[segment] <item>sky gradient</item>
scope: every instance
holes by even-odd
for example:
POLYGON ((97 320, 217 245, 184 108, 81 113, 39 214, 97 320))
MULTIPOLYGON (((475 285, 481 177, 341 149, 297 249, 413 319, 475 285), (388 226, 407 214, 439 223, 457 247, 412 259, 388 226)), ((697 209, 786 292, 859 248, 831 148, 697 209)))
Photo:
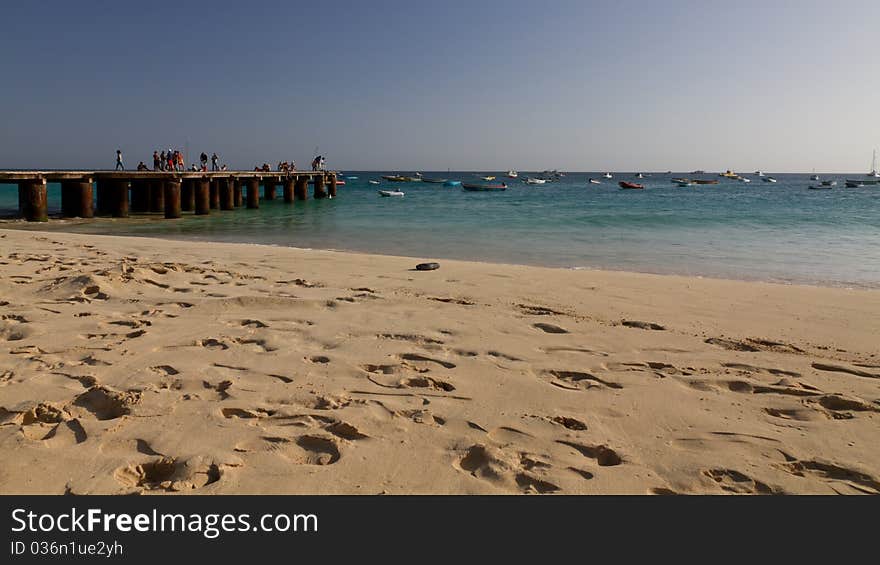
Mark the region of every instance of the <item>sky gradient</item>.
POLYGON ((2 126, 0 133, 0 168, 112 168, 115 148, 122 148, 128 168, 150 159, 153 149, 188 147, 190 163, 200 151, 217 152, 233 169, 293 159, 306 168, 317 146, 330 168, 346 170, 676 170, 867 172, 873 148, 880 147, 878 48, 880 40, 880 2, 792 0, 764 1, 457 1, 215 2, 152 3, 110 2, 18 2, 4 7, 4 33, 0 35, 2 126))

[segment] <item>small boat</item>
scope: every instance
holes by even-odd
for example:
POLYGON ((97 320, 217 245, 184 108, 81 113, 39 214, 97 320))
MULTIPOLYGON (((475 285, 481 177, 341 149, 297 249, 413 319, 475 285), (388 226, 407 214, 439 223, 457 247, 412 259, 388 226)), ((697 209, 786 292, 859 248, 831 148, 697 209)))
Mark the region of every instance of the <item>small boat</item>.
POLYGON ((694 186, 694 182, 687 180, 683 180, 676 182, 677 186, 682 187, 687 187, 694 186))
POLYGON ((506 174, 508 178, 518 178, 518 172, 514 170, 508 170, 506 174))
POLYGON ((529 177, 525 180, 526 185, 527 184, 534 185, 541 185, 545 184, 548 180, 529 177))
POLYGON ((406 194, 404 192, 397 190, 381 190, 377 192, 384 197, 402 197, 406 194))
POLYGON ((461 186, 461 181, 453 180, 449 180, 444 183, 444 186, 449 187, 461 186))
POLYGON ((745 183, 750 183, 751 181, 751 180, 745 177, 739 176, 737 179, 737 181, 745 183))
POLYGON ((820 179, 819 175, 813 174, 810 176, 810 180, 813 181, 819 181, 820 179))
POLYGON ((864 187, 865 185, 863 181, 851 180, 846 180, 844 185, 848 188, 855 188, 864 187))
POLYGON ((821 184, 815 185, 813 184, 809 185, 808 189, 813 190, 828 190, 833 189, 833 185, 826 185, 823 183, 819 183, 821 184))
POLYGON ((703 170, 695 170, 690 173, 692 174, 705 174, 705 171, 703 170))
POLYGON ((727 172, 721 173, 718 175, 722 177, 730 179, 735 179, 739 178, 739 175, 730 170, 725 171, 727 172))
POLYGON ((496 179, 496 177, 494 176, 480 176, 481 180, 486 181, 492 181, 496 179))
POLYGON ((763 177, 766 175, 761 171, 759 170, 754 173, 759 177, 763 177))
POLYGON ((395 182, 405 182, 408 178, 400 175, 389 175, 387 176, 382 176, 383 179, 388 181, 395 182))
POLYGON ((876 149, 873 152, 872 165, 871 170, 866 176, 876 179, 880 179, 880 173, 877 169, 877 160, 876 158, 877 154, 876 149))
POLYGON ((710 180, 700 179, 695 179, 692 181, 694 184, 701 185, 713 185, 718 184, 719 181, 714 179, 710 180))
POLYGON ((358 180, 358 177, 356 176, 346 176, 345 178, 348 180, 358 180))
POLYGON ((379 185, 380 183, 380 181, 376 180, 368 180, 368 183, 374 185, 379 185))
POLYGON ((588 180, 589 184, 601 184, 601 182, 595 179, 591 178, 589 179, 588 180))
POLYGON ((608 172, 607 172, 602 175, 604 179, 610 179, 612 178, 612 174, 608 172))
POLYGON ((507 189, 506 183, 494 184, 481 184, 463 183, 462 188, 466 191, 503 191, 507 189))
POLYGON ((437 184, 441 184, 446 183, 448 179, 438 179, 434 178, 422 177, 422 182, 437 184))
POLYGON ((644 185, 623 181, 621 181, 618 183, 621 189, 645 189, 644 185))
POLYGON ((644 178, 644 174, 640 173, 637 173, 635 178, 642 179, 644 178))
POLYGON ((690 179, 686 178, 677 177, 671 179, 671 182, 675 183, 684 182, 691 182, 690 179))
POLYGON ((402 177, 404 182, 421 182, 423 178, 419 175, 412 177, 402 177))
POLYGON ((778 181, 773 177, 764 177, 762 178, 763 182, 771 183, 775 183, 778 181))

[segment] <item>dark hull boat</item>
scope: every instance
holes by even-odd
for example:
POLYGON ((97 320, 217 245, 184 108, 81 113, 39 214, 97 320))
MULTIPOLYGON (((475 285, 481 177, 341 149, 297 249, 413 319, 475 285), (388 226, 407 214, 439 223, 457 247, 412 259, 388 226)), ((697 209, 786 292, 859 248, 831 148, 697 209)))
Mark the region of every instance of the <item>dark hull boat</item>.
POLYGON ((462 186, 464 191, 503 191, 507 189, 506 183, 494 184, 481 184, 463 183, 462 186))
POLYGON ((428 183, 441 184, 447 182, 448 179, 442 179, 430 178, 422 177, 422 182, 428 183))
POLYGON ((622 181, 618 183, 621 189, 645 189, 644 185, 639 184, 630 182, 622 181))

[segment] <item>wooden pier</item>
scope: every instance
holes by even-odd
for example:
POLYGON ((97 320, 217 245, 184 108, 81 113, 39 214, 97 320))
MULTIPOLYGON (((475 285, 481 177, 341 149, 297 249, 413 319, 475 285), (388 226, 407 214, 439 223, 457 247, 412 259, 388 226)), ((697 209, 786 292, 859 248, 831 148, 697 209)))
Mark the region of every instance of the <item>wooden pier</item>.
POLYGON ((29 221, 48 221, 47 182, 61 183, 61 217, 66 218, 91 218, 97 215, 124 218, 131 214, 162 213, 169 219, 182 218, 184 211, 206 216, 216 210, 233 210, 240 207, 259 208, 260 200, 276 200, 276 187, 282 185, 284 203, 308 199, 308 184, 314 184, 313 194, 316 199, 336 197, 337 173, 324 171, 217 171, 213 172, 195 171, 21 171, 0 171, 0 184, 18 184, 20 216, 29 221), (263 188, 262 198, 260 192, 261 184, 263 188))

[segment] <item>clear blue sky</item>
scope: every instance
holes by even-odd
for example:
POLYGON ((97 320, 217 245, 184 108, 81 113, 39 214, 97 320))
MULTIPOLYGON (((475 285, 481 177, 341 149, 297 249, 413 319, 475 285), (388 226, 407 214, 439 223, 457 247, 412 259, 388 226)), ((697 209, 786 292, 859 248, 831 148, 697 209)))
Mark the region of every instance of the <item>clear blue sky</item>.
POLYGON ((880 146, 878 115, 880 96, 880 1, 781 1, 511 1, 160 2, 6 2, 0 39, 1 167, 112 167, 115 148, 122 147, 129 167, 149 159, 154 148, 189 146, 190 158, 203 150, 238 168, 292 159, 306 167, 316 146, 336 169, 425 170, 437 169, 688 170, 696 168, 783 171, 865 171, 870 165, 872 148, 880 146))

